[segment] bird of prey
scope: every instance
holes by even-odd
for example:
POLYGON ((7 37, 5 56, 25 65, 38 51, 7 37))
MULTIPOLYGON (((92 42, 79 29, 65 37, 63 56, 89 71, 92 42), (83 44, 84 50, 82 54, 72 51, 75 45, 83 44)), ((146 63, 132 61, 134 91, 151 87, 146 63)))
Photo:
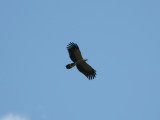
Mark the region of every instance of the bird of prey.
POLYGON ((67 67, 65 68, 70 69, 75 66, 76 66, 78 70, 82 73, 90 80, 94 79, 96 76, 96 70, 94 70, 91 66, 86 63, 86 61, 89 59, 83 59, 82 55, 81 54, 80 50, 77 44, 72 42, 70 42, 67 46, 67 48, 69 53, 70 59, 74 62, 65 66, 67 67))

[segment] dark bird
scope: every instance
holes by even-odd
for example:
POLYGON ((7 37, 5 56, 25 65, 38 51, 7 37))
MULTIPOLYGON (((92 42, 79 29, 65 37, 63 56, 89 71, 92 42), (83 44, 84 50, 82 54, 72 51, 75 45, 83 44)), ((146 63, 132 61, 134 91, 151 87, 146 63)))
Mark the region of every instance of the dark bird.
POLYGON ((82 56, 79 48, 78 45, 72 42, 70 42, 67 46, 67 48, 69 53, 70 59, 74 62, 65 66, 67 67, 65 68, 70 69, 75 66, 76 66, 78 70, 82 73, 90 80, 94 79, 96 76, 96 72, 91 66, 86 63, 86 61, 89 59, 83 59, 83 58, 82 56))

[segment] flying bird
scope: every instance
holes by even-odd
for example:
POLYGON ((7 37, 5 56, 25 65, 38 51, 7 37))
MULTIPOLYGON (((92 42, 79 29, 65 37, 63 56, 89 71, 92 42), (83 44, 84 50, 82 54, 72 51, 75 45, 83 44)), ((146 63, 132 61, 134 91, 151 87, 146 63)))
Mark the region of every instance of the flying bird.
POLYGON ((88 64, 85 62, 89 59, 83 59, 82 55, 81 54, 80 50, 77 44, 72 42, 70 42, 67 46, 67 48, 69 53, 70 59, 74 62, 65 66, 67 67, 65 68, 70 69, 75 66, 76 66, 78 70, 82 73, 90 80, 94 79, 96 76, 96 70, 95 70, 88 64))

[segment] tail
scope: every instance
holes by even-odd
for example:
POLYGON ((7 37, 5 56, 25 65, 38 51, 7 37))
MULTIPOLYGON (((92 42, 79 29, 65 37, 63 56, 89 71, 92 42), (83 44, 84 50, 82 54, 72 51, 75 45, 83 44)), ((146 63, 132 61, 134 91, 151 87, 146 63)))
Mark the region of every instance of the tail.
POLYGON ((74 67, 74 63, 73 63, 66 65, 67 70, 68 69, 72 69, 70 68, 74 67))

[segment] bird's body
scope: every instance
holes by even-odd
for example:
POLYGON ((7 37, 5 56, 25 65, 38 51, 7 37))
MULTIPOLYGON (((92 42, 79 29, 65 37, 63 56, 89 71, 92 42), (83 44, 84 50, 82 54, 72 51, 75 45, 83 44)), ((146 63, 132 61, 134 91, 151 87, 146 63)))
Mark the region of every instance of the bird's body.
POLYGON ((76 65, 77 65, 84 61, 87 61, 87 59, 81 59, 73 63, 66 65, 66 68, 69 69, 70 69, 76 65))
POLYGON ((94 79, 95 75, 96 77, 96 72, 91 66, 86 63, 86 61, 89 59, 83 59, 83 58, 79 49, 78 45, 74 43, 71 42, 67 47, 69 54, 70 57, 73 62, 73 63, 66 65, 67 70, 68 69, 70 69, 75 66, 76 66, 78 70, 84 74, 88 79, 89 77, 89 80, 92 79, 90 80, 94 79))

